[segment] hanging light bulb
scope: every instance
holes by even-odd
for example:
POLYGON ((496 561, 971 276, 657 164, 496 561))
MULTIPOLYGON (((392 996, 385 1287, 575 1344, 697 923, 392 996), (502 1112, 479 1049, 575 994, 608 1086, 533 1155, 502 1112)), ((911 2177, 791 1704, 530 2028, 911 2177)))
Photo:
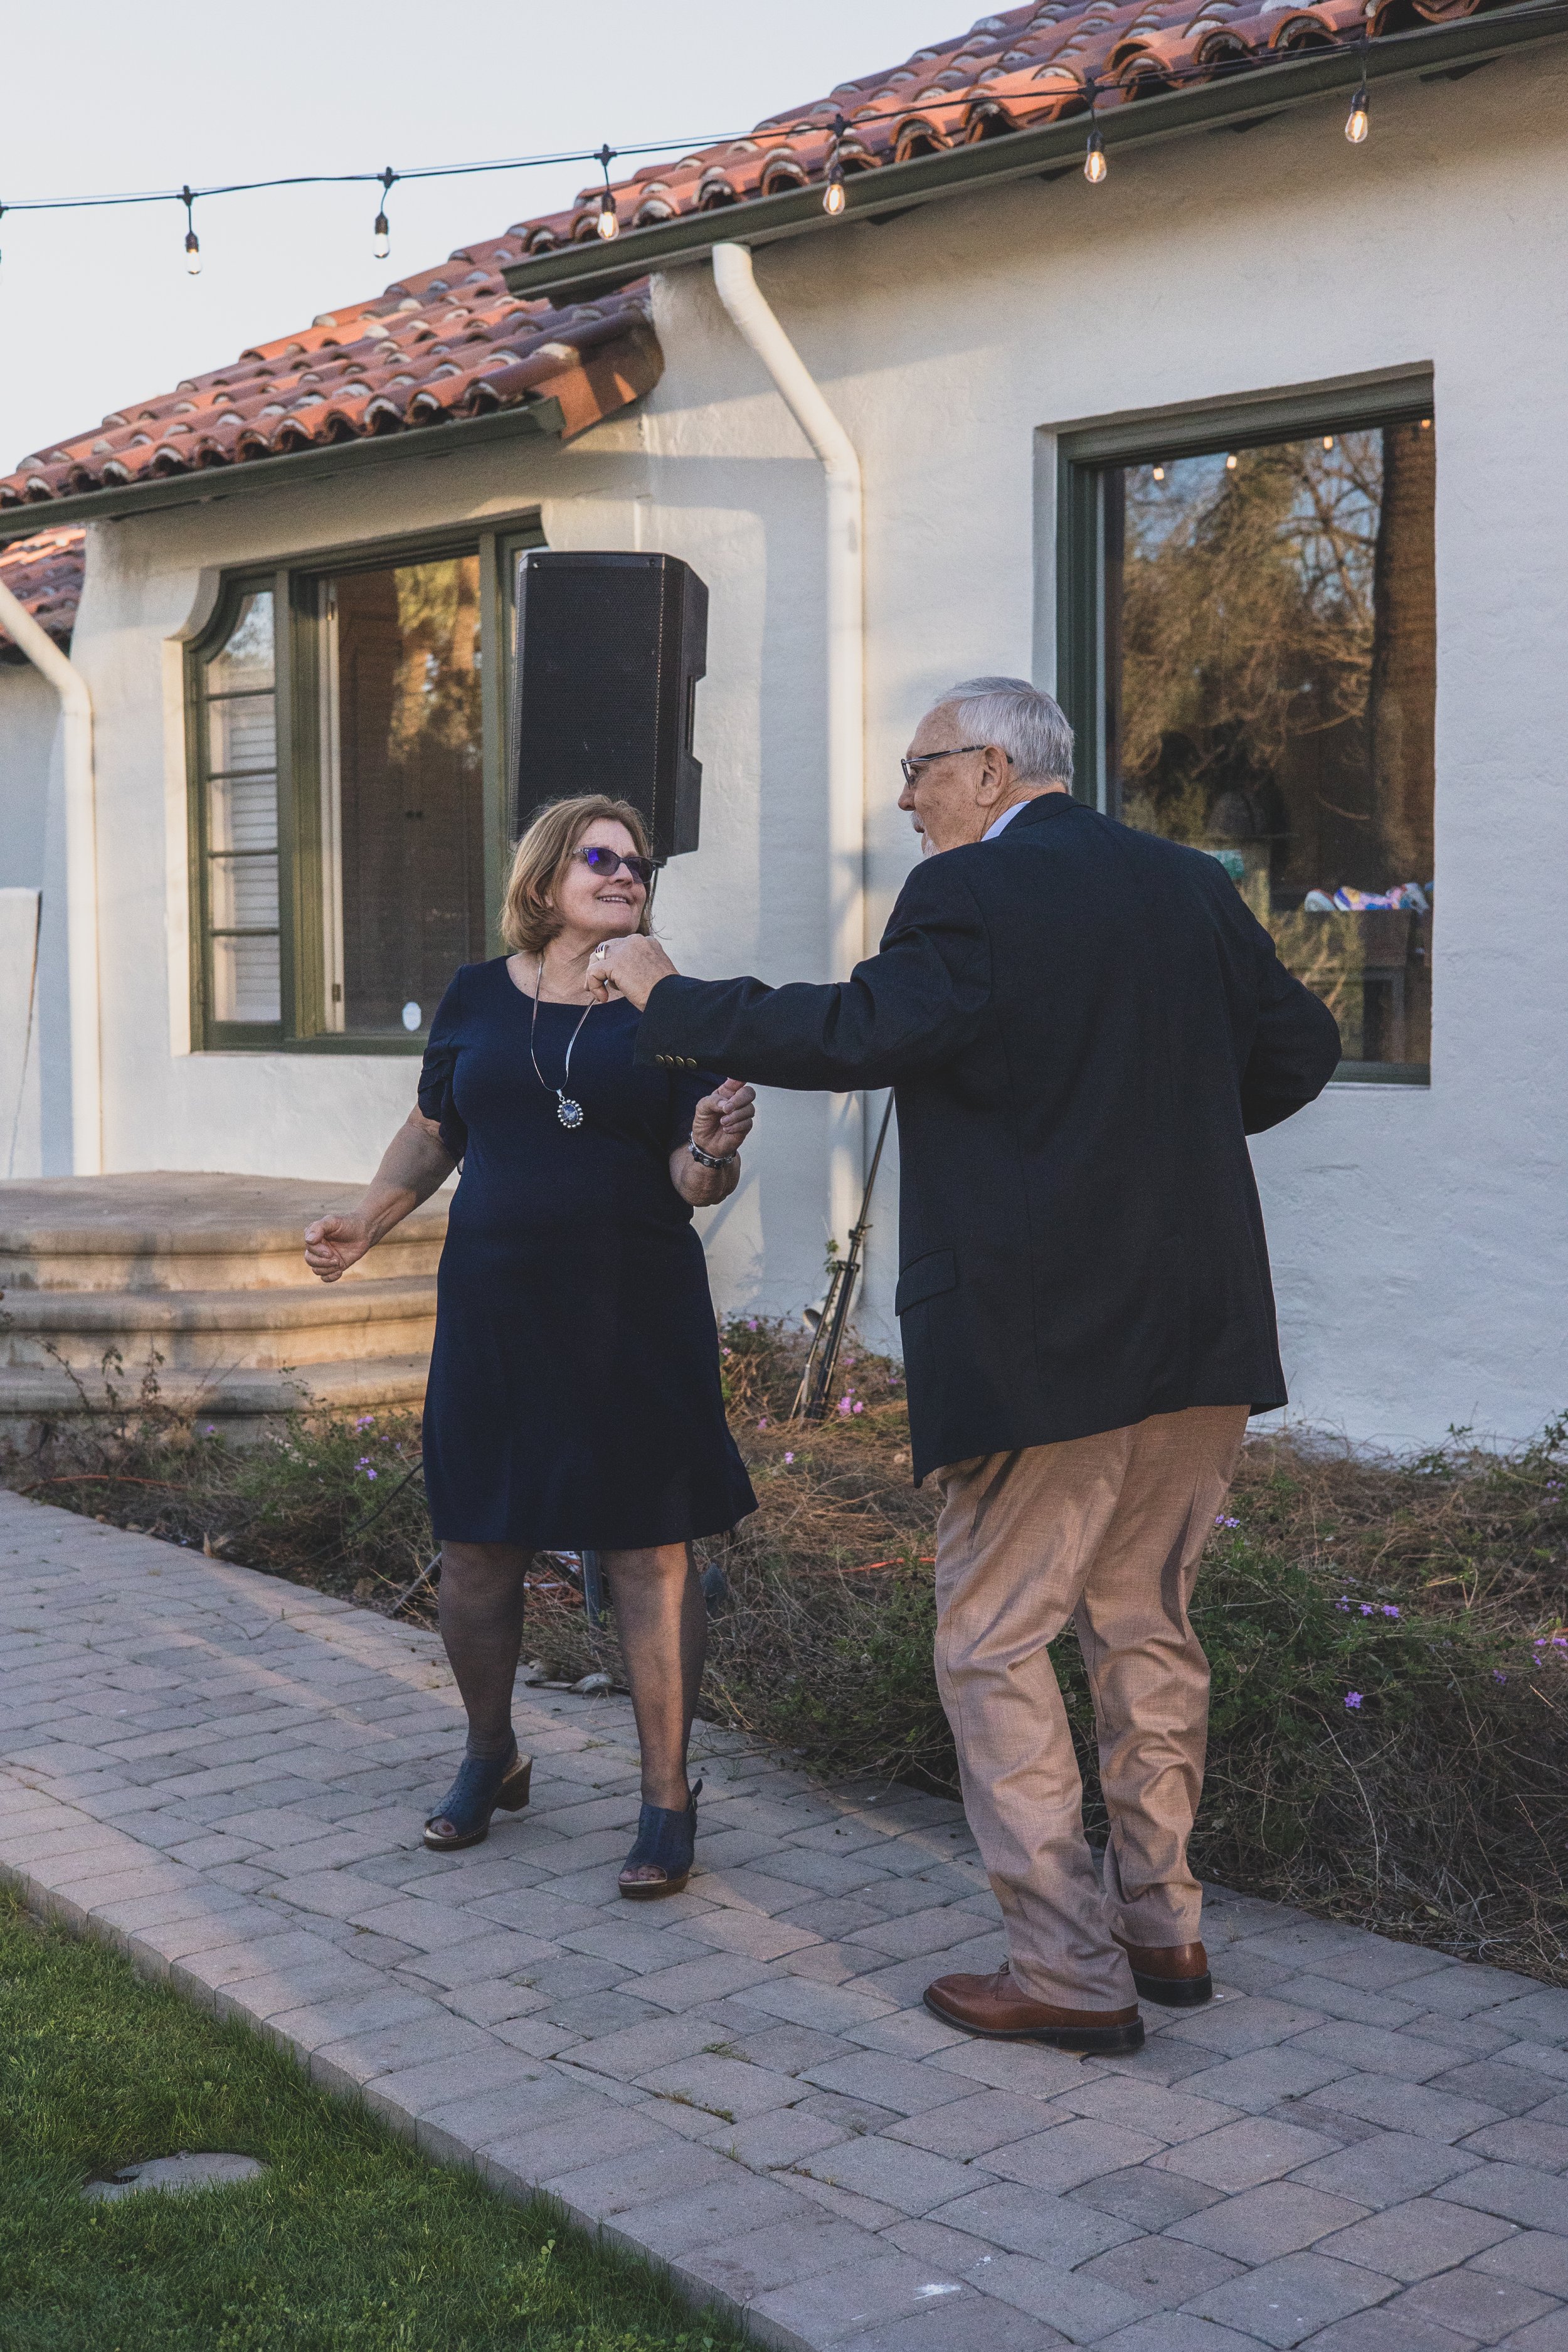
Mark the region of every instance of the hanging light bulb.
POLYGON ((184 242, 186 273, 194 278, 201 274, 202 266, 199 239, 194 228, 193 213, 194 194, 187 183, 181 191, 181 200, 185 205, 187 215, 187 227, 184 242))
POLYGON ((842 113, 836 115, 833 129, 833 140, 822 201, 824 212, 833 218, 841 215, 846 208, 847 194, 841 161, 840 145, 846 128, 842 113))
POLYGON ((596 234, 603 242, 613 241, 620 233, 620 225, 609 181, 608 167, 616 153, 605 142, 596 155, 604 174, 605 185, 600 197, 599 210, 595 224, 596 234))
POLYGON ((1165 467, 1161 464, 1155 463, 1152 468, 1152 480, 1156 483, 1163 483, 1165 478, 1165 467))
POLYGON ((1226 458, 1226 467, 1227 471, 1233 472, 1237 469, 1238 460, 1236 453, 1229 453, 1226 458))
POLYGON ((1334 436, 1327 435, 1322 437, 1322 446, 1325 452, 1331 452, 1334 446, 1334 436))
POLYGON ((1345 137, 1350 143, 1359 145, 1367 140, 1370 128, 1369 94, 1363 82, 1354 93, 1349 116, 1345 127, 1345 137))
POLYGON ((1090 76, 1083 82, 1084 95, 1088 102, 1090 121, 1082 174, 1090 185, 1099 185, 1104 182, 1108 173, 1108 164, 1098 126, 1097 108, 1098 86, 1090 76))
POLYGON ((187 274, 194 278, 201 275, 202 266, 199 240, 194 229, 187 230, 184 240, 185 264, 187 274))
POLYGON ((390 227, 384 206, 386 198, 398 175, 390 167, 386 167, 379 177, 384 192, 382 207, 378 211, 373 226, 373 251, 377 260, 387 258, 390 251, 390 227))

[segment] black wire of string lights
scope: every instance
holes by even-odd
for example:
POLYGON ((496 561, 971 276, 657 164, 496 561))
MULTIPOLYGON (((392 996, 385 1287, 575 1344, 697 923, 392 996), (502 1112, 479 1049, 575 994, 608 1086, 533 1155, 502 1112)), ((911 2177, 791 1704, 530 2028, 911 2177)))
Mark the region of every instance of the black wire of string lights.
MULTIPOLYGON (((612 241, 623 231, 608 167, 619 158, 719 148, 739 140, 787 142, 805 131, 827 130, 830 143, 822 194, 823 210, 832 218, 843 215, 847 207, 845 142, 860 124, 918 118, 922 109, 902 103, 890 109, 858 110, 852 124, 838 111, 830 122, 768 123, 741 131, 682 140, 651 140, 616 149, 605 142, 600 148, 395 170, 282 175, 253 181, 50 199, 26 199, 0 204, 0 219, 9 213, 58 212, 179 203, 185 212, 184 264, 193 278, 202 271, 201 247, 193 219, 196 201, 288 188, 374 184, 381 189, 381 202, 372 228, 374 257, 386 259, 392 246, 386 206, 393 185, 415 181, 453 178, 578 163, 597 163, 604 173, 595 224, 598 237, 612 241)), ((1322 54, 1316 51, 1242 53, 1184 66, 1152 64, 1149 77, 1162 92, 1186 83, 1215 81, 1322 54)), ((1370 101, 1365 74, 1372 44, 1371 24, 1381 0, 1366 0, 1358 41, 1361 72, 1343 132, 1352 146, 1364 145, 1370 134, 1370 101)), ((1102 185, 1109 176, 1109 163, 1100 126, 1099 105, 1108 89, 1089 73, 1078 85, 1089 117, 1082 175, 1091 186, 1102 185)), ((1509 15, 1561 15, 1563 0, 1521 0, 1509 15)), ((973 90, 945 95, 923 110, 935 118, 973 101, 973 90)), ((1114 86, 1125 100, 1136 87, 1122 79, 1114 86)))

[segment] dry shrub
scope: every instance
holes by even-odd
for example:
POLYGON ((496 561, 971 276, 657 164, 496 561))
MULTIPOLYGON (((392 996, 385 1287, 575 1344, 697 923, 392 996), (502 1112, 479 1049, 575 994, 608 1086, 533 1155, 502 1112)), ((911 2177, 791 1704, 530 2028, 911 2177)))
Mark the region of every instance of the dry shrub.
MULTIPOLYGON (((1201 1580, 1194 1616, 1215 1672, 1208 1780, 1193 1855, 1210 1879, 1458 1953, 1568 1983, 1568 1472, 1563 1423, 1508 1456, 1472 1447, 1466 1433, 1417 1461, 1377 1460, 1287 1436, 1250 1443, 1201 1580)), ((714 1616, 703 1712, 796 1752, 814 1771, 956 1790, 956 1760, 931 1677, 933 1489, 910 1486, 907 1418, 898 1367, 853 1347, 826 1423, 808 1426, 787 1419, 800 1370, 799 1344, 775 1326, 747 1318, 724 1332, 726 1402, 760 1501, 731 1543, 703 1548, 723 1568, 730 1596, 714 1616)), ((64 1426, 34 1455, 0 1465, 9 1484, 132 1525, 383 1606, 418 1572, 430 1538, 416 1478, 370 1527, 364 1515, 416 1457, 412 1422, 297 1423, 272 1444, 242 1455, 142 1403, 117 1430, 64 1426)), ((601 1668, 625 1679, 613 1627, 591 1628, 575 1595, 541 1565, 531 1593, 527 1651, 567 1681, 601 1668)), ((1103 1833, 1089 1696, 1075 1640, 1063 1639, 1054 1654, 1085 1773, 1088 1825, 1103 1833)))

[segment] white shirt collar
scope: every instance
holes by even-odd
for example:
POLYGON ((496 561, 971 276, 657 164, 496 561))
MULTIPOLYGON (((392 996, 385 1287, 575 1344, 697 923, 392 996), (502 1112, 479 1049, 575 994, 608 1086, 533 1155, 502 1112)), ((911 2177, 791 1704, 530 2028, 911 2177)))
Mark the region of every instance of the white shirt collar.
POLYGON ((1022 808, 1029 803, 1022 800, 1014 803, 997 817, 981 837, 983 842, 988 842, 997 838, 1022 808))

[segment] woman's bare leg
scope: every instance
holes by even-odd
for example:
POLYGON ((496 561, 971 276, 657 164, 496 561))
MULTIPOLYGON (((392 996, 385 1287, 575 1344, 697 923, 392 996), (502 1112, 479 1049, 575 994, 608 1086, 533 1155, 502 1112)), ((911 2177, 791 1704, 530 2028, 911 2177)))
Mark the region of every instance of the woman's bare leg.
POLYGON ((468 1717, 468 1756, 492 1759, 509 1755, 512 1744, 511 1701, 522 1635, 525 1572, 531 1554, 522 1547, 449 1542, 443 1544, 438 1594, 439 1630, 468 1717))
POLYGON ((678 1811, 687 1804, 686 1757, 706 1651, 707 1623, 705 1602, 687 1544, 671 1544, 657 1548, 605 1552, 602 1564, 610 1585, 617 1630, 631 1691, 641 1751, 643 1802, 678 1811))

